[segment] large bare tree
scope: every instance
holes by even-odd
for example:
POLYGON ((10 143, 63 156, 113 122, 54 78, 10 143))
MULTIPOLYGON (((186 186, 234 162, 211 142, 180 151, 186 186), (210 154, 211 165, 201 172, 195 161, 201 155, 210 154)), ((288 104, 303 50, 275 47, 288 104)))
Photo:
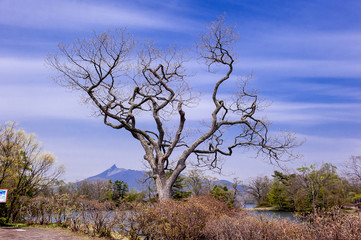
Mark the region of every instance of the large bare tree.
POLYGON ((197 48, 200 58, 204 60, 209 72, 218 70, 218 74, 210 74, 209 82, 214 86, 209 98, 214 108, 209 114, 207 124, 196 131, 186 131, 186 112, 197 95, 189 87, 185 60, 189 55, 185 56, 184 51, 173 47, 163 50, 158 49, 151 43, 145 43, 142 47, 123 29, 113 32, 107 32, 99 35, 95 34, 92 38, 77 41, 71 45, 59 44, 59 53, 48 57, 46 62, 57 71, 56 80, 63 86, 78 90, 84 93, 85 99, 95 105, 98 112, 103 118, 105 124, 115 129, 125 129, 141 144, 145 152, 144 158, 151 168, 156 184, 159 199, 171 198, 171 189, 177 177, 186 168, 187 160, 192 154, 198 164, 216 167, 221 156, 230 156, 237 147, 253 147, 260 153, 265 153, 271 161, 279 161, 281 155, 294 147, 294 139, 292 134, 280 135, 276 138, 269 136, 268 124, 255 116, 260 104, 257 95, 246 91, 245 84, 241 86, 234 98, 226 98, 223 86, 231 77, 234 70, 235 55, 232 49, 238 36, 233 27, 226 26, 222 17, 207 27, 207 31, 201 36, 197 48), (147 124, 138 120, 151 118, 147 124), (165 175, 167 170, 172 170, 170 176, 165 175), (214 81, 210 80, 221 74, 220 78, 214 81), (233 134, 232 139, 229 135, 225 134, 233 134))

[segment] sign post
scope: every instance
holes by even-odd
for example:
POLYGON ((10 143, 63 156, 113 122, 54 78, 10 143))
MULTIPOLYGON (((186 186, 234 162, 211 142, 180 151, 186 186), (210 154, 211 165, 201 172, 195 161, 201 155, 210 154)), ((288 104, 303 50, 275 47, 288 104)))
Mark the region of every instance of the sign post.
POLYGON ((0 203, 6 203, 7 197, 8 189, 0 189, 0 203))

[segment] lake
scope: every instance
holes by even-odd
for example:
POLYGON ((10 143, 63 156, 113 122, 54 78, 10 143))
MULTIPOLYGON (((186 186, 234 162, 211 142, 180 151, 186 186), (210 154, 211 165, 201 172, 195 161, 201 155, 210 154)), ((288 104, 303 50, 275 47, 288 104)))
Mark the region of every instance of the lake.
POLYGON ((285 218, 289 219, 293 221, 300 221, 299 218, 296 217, 293 212, 278 211, 268 210, 254 210, 256 204, 244 204, 244 209, 250 210, 250 214, 251 213, 257 216, 260 215, 264 215, 265 217, 272 218, 276 218, 280 217, 281 218, 285 218))

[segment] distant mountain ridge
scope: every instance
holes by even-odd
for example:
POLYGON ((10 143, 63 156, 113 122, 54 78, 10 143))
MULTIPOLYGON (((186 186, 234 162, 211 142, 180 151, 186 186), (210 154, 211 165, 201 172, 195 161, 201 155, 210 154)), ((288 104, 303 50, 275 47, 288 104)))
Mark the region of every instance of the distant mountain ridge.
POLYGON ((146 171, 137 170, 133 170, 121 168, 119 168, 114 164, 108 169, 94 176, 92 176, 84 180, 96 181, 99 180, 112 180, 113 182, 117 180, 123 181, 127 183, 129 188, 129 190, 134 188, 138 190, 139 191, 143 189, 142 184, 138 181, 142 178, 143 178, 146 171))
MULTIPOLYGON (((127 183, 130 191, 132 189, 136 189, 139 191, 143 190, 143 188, 142 184, 140 180, 143 178, 146 171, 138 170, 133 170, 129 169, 119 168, 114 164, 108 169, 94 176, 92 176, 84 180, 92 181, 107 180, 112 180, 113 182, 117 180, 123 181, 127 183)), ((220 185, 225 185, 229 188, 230 187, 232 183, 230 181, 224 180, 218 180, 214 183, 220 185)), ((243 191, 244 188, 240 186, 240 187, 243 191)))

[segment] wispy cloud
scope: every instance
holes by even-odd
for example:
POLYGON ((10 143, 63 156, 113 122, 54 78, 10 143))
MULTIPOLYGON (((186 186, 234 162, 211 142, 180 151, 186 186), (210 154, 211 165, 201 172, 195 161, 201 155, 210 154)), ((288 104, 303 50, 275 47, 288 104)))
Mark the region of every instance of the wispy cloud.
POLYGON ((345 161, 352 155, 361 155, 361 140, 356 138, 346 137, 326 137, 311 135, 305 135, 299 134, 298 137, 306 139, 305 143, 299 149, 304 155, 304 161, 308 161, 308 164, 315 163, 330 162, 334 164, 339 166, 345 161))
POLYGON ((105 26, 109 27, 114 26, 124 26, 157 29, 161 29, 173 31, 183 31, 186 29, 190 29, 197 23, 190 20, 185 19, 178 16, 174 16, 165 12, 161 14, 158 11, 145 9, 140 6, 131 7, 126 3, 114 4, 99 1, 95 2, 73 1, 68 0, 58 1, 36 0, 38 1, 24 0, 16 1, 6 0, 0 1, 0 23, 5 25, 23 27, 42 29, 71 29, 76 30, 91 26, 105 26))
POLYGON ((65 91, 61 88, 56 86, 30 85, 26 84, 22 85, 14 85, 8 84, 0 86, 0 107, 1 115, 0 120, 3 121, 13 120, 22 121, 32 119, 56 119, 60 120, 73 119, 91 120, 91 111, 86 107, 81 105, 78 96, 65 91))
POLYGON ((27 58, 5 57, 0 57, 0 73, 1 73, 0 77, 2 83, 7 82, 19 83, 24 82, 29 82, 28 77, 36 77, 43 76, 46 70, 43 59, 35 58, 27 58))
MULTIPOLYGON (((251 35, 242 37, 240 43, 245 45, 252 46, 251 51, 255 54, 271 54, 285 57, 294 55, 308 57, 315 59, 314 57, 321 57, 321 59, 335 60, 350 59, 361 60, 360 54, 361 52, 361 30, 355 30, 327 29, 315 31, 311 29, 307 30, 295 27, 291 28, 286 26, 278 26, 272 25, 260 32, 253 32, 251 28, 246 33, 251 35)), ((246 48, 245 52, 249 52, 246 48)))
POLYGON ((332 97, 332 99, 344 99, 350 102, 359 102, 361 99, 361 93, 360 95, 361 88, 361 84, 357 84, 357 81, 361 81, 360 79, 352 79, 352 83, 346 84, 347 79, 340 79, 336 79, 334 84, 327 83, 328 79, 324 80, 327 82, 321 83, 303 82, 291 81, 285 84, 286 87, 290 89, 296 89, 304 94, 308 94, 321 96, 328 97, 332 97))
MULTIPOLYGON (((309 166, 312 164, 316 164, 319 166, 324 163, 331 163, 341 170, 344 163, 351 155, 360 155, 361 143, 360 139, 344 137, 332 138, 309 135, 297 134, 298 139, 306 139, 303 145, 295 149, 294 152, 301 153, 301 157, 288 162, 281 162, 280 164, 283 168, 292 171, 290 172, 296 171, 296 168, 304 166, 309 166)), ((266 175, 271 176, 275 170, 280 170, 277 164, 270 164, 267 160, 260 158, 255 158, 256 154, 252 151, 243 153, 238 149, 236 149, 231 157, 225 158, 223 169, 223 173, 239 177, 246 182, 249 177, 262 176, 266 175)), ((227 177, 228 176, 223 176, 222 178, 227 177)))
POLYGON ((314 60, 310 59, 280 58, 274 57, 276 58, 244 58, 239 60, 238 68, 242 70, 250 72, 254 72, 258 75, 263 76, 272 74, 273 77, 342 77, 346 78, 351 77, 360 77, 361 73, 360 62, 356 61, 340 60, 341 61, 333 60, 314 60))
POLYGON ((272 122, 295 124, 308 125, 316 125, 324 123, 338 122, 361 123, 361 111, 357 111, 361 109, 361 103, 334 103, 330 104, 318 103, 287 102, 286 102, 275 102, 264 112, 272 122))

